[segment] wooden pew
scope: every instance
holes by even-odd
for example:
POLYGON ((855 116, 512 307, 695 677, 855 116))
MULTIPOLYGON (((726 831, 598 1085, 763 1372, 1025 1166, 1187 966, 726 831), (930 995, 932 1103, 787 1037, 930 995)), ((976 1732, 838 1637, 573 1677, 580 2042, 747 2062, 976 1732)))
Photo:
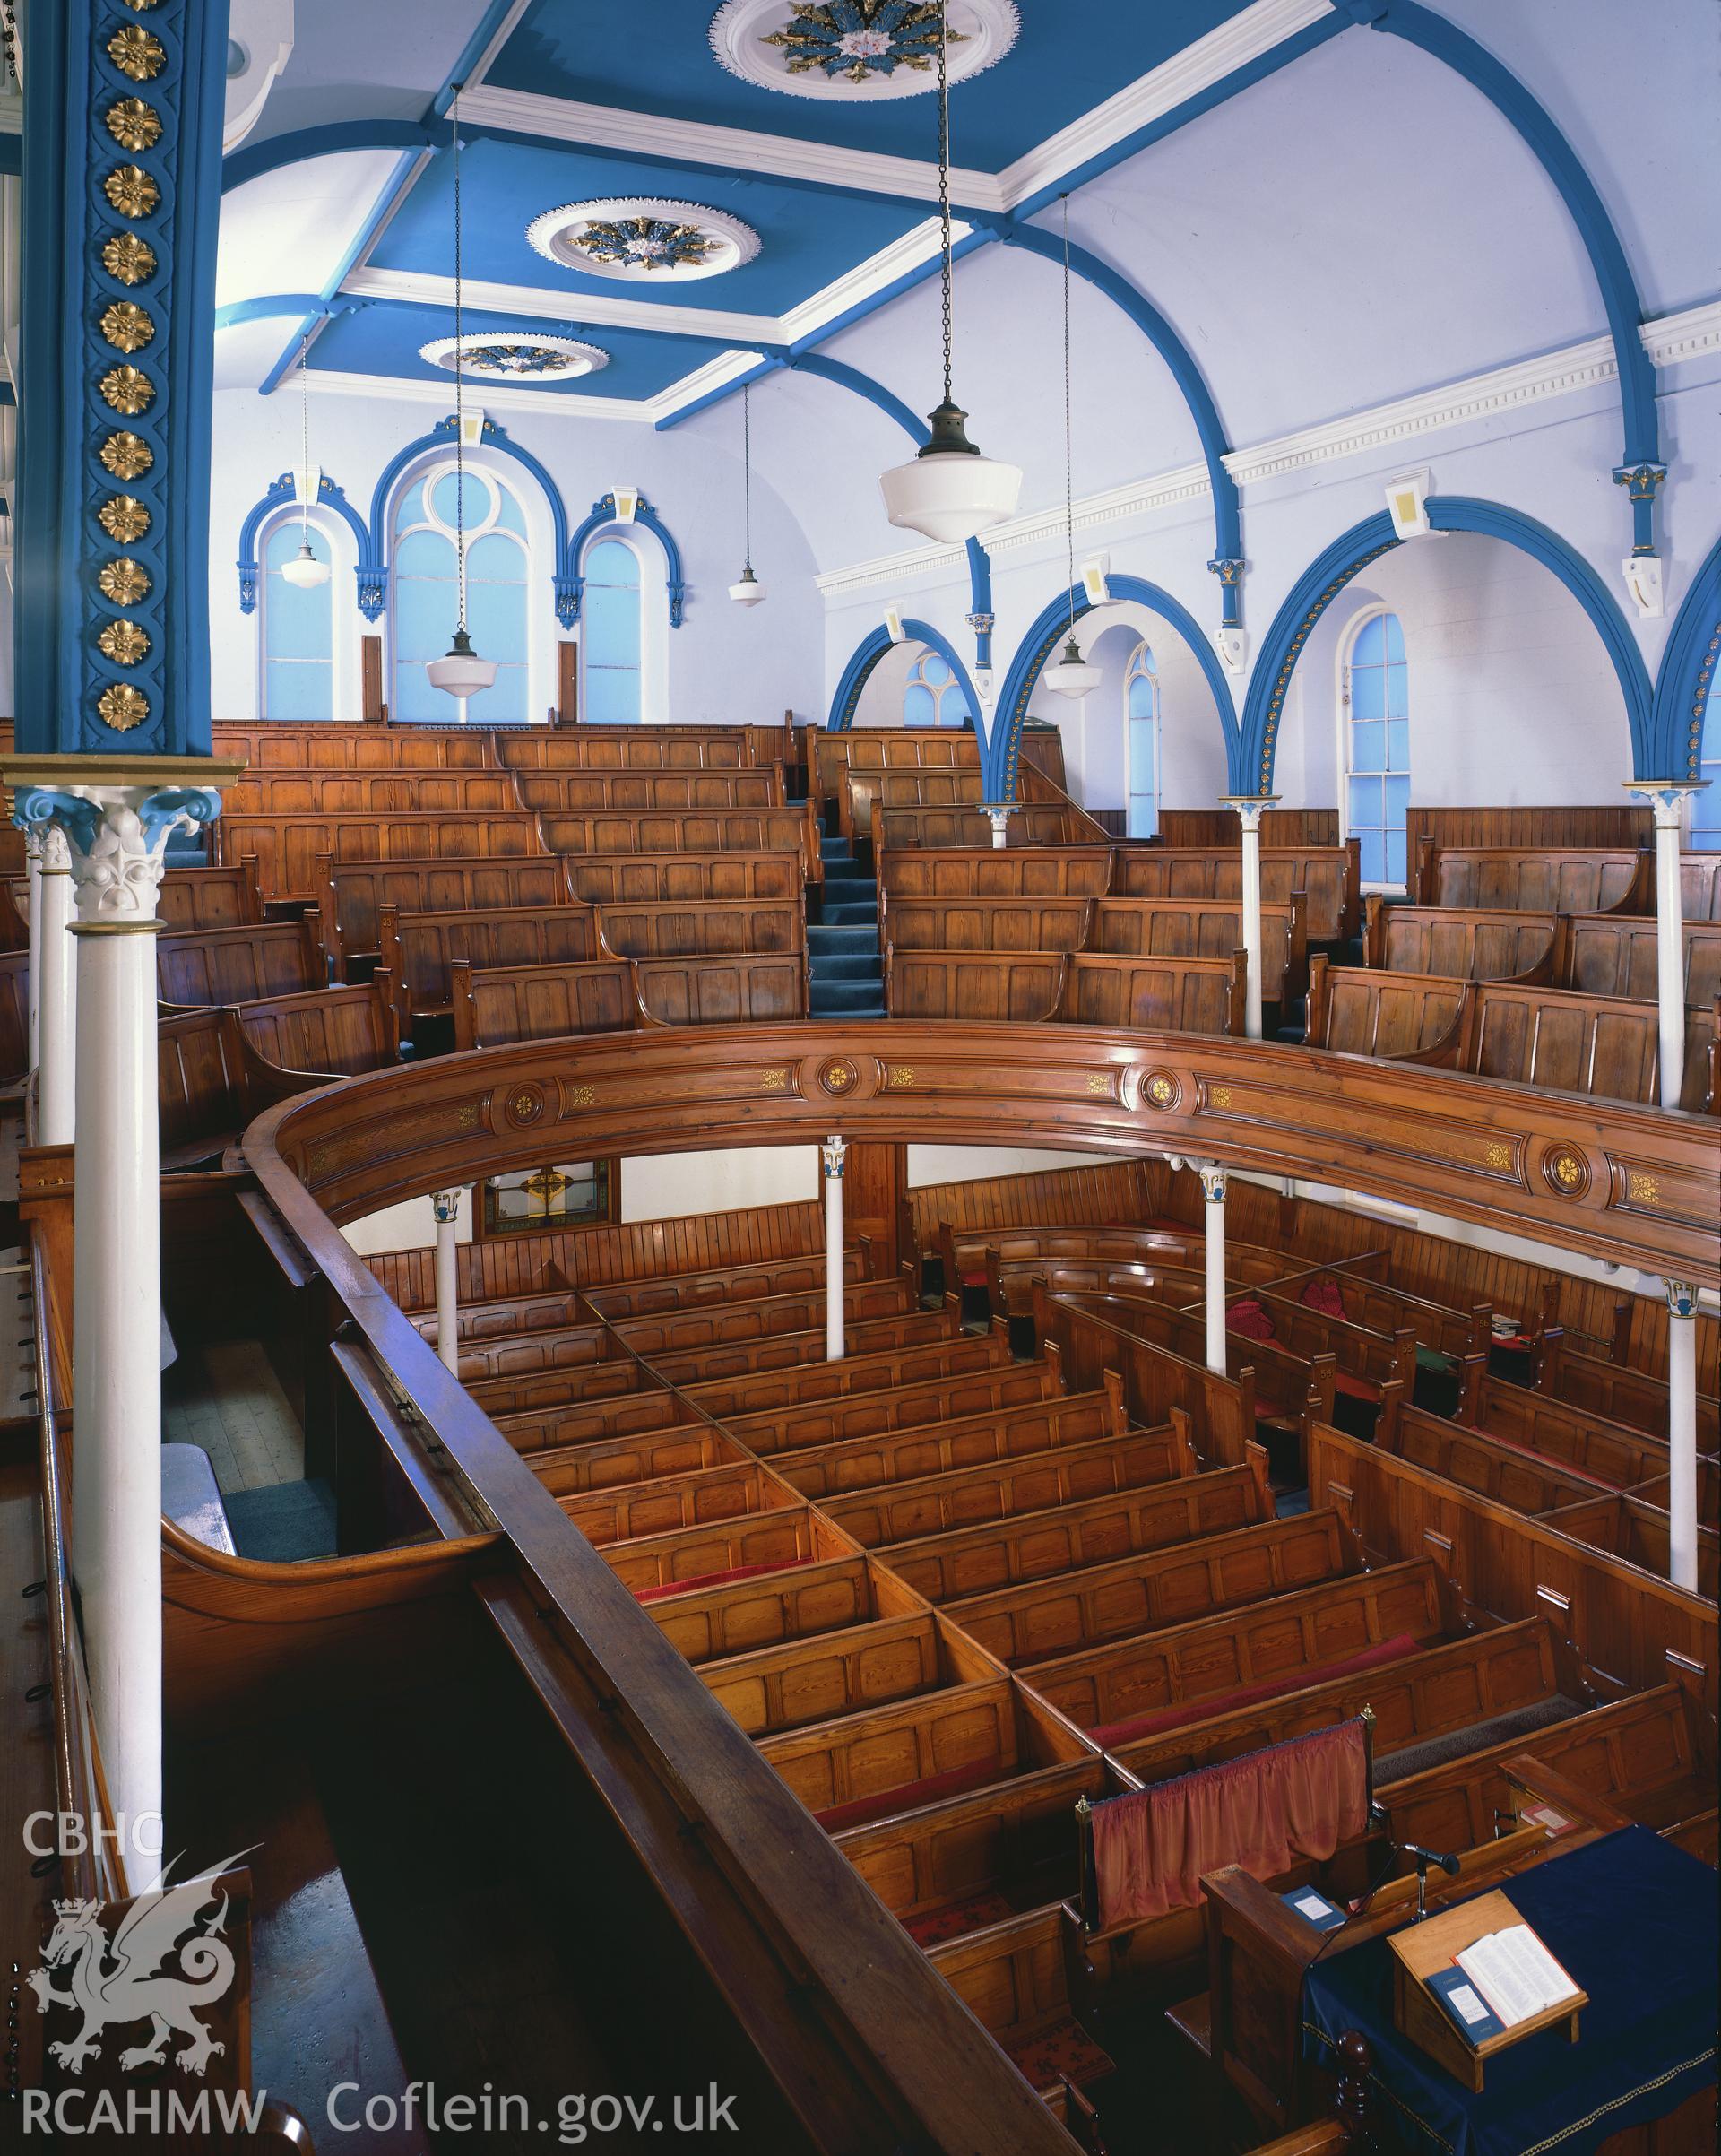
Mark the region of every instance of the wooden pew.
POLYGON ((601 1554, 633 1594, 653 1604, 660 1596, 706 1589, 735 1576, 787 1570, 847 1552, 809 1507, 783 1507, 729 1520, 720 1520, 604 1546, 601 1554))
POLYGON ((948 1687, 939 1693, 765 1738, 759 1746, 763 1755, 827 1832, 912 1808, 974 1787, 1007 1781, 1025 1764, 1020 1749, 1015 1695, 1008 1678, 999 1675, 948 1687))
POLYGON ((1063 2118, 1068 2089, 1090 2089, 1114 2071, 1114 2061, 1081 2025, 1070 1999, 1060 1908, 1053 1907, 1015 1917, 929 1950, 929 1959, 990 2031, 1013 2065, 1063 2118))
MULTIPOLYGON (((1418 1060, 1530 1087, 1653 1105, 1658 1103, 1658 1021, 1656 1005, 1544 988, 1523 988, 1503 983, 1471 983, 1459 1013, 1446 1036, 1425 1050, 1418 1060)), ((1680 1106, 1688 1113, 1716 1113, 1714 1061, 1718 1032, 1714 1010, 1687 1011, 1685 1064, 1680 1106)))
MULTIPOLYGON (((1602 1405, 1566 1399, 1554 1390, 1532 1389, 1487 1376, 1459 1402, 1458 1419, 1463 1424, 1541 1459, 1617 1487, 1632 1487, 1667 1471, 1666 1416, 1661 1417, 1660 1433, 1605 1415, 1602 1405)), ((1699 1430, 1699 1446, 1717 1435, 1713 1424, 1707 1433, 1699 1430)), ((1550 1335, 1550 1353, 1555 1350, 1557 1336, 1550 1335)), ((1637 1379, 1639 1385, 1653 1386, 1654 1381, 1637 1379)))
MULTIPOLYGON (((653 1351, 648 1359, 654 1372, 673 1385, 704 1385, 770 1371, 791 1371, 822 1365, 826 1360, 826 1335, 822 1308, 816 1327, 653 1351)), ((953 1337, 941 1314, 902 1304, 859 1317, 848 1332, 849 1354, 856 1358, 877 1357, 889 1351, 947 1340, 953 1337)))
POLYGON ((262 922, 265 915, 254 859, 222 867, 168 868, 163 876, 158 897, 157 915, 169 931, 222 927, 262 922))
POLYGON ((801 952, 806 943, 804 906, 799 894, 788 899, 684 899, 636 903, 617 900, 600 908, 600 922, 604 946, 617 956, 639 959, 709 956, 790 954, 801 952))
MULTIPOLYGON (((798 1335, 822 1328, 826 1312, 825 1289, 820 1285, 791 1292, 676 1306, 626 1318, 607 1317, 608 1329, 633 1353, 653 1361, 660 1355, 723 1347, 737 1343, 798 1335)), ((843 1289, 845 1317, 852 1326, 885 1316, 922 1316, 908 1296, 904 1281, 900 1277, 855 1281, 843 1289)))
POLYGON ((536 818, 525 810, 443 816, 415 812, 393 814, 382 818, 362 813, 222 816, 212 827, 221 862, 255 857, 259 886, 267 900, 317 901, 328 881, 320 863, 324 855, 339 862, 517 859, 544 854, 536 818))
MULTIPOLYGON (((1671 1574, 1671 1531, 1665 1478, 1645 1485, 1642 1492, 1615 1492, 1578 1499, 1543 1512, 1540 1517, 1561 1532, 1666 1580, 1671 1574), (1645 1492, 1657 1492, 1653 1501, 1645 1492)), ((1713 1526, 1699 1526, 1697 1535, 1697 1591, 1713 1600, 1721 1581, 1721 1537, 1713 1526)), ((1704 1516, 1714 1518, 1713 1502, 1704 1516)))
POLYGON ((558 1497, 563 1512, 595 1547, 623 1543, 784 1509, 793 1502, 774 1478, 752 1461, 728 1462, 679 1476, 558 1497))
POLYGON ((1336 1517, 1330 1512, 1293 1515, 1276 1520, 1258 1479, 1252 1497, 1241 1479, 1254 1470, 1239 1468, 1194 1476, 1183 1496, 1198 1528, 1194 1537, 983 1596, 946 1604, 951 1621, 1010 1666, 1032 1666, 1078 1650, 1152 1632, 1164 1626, 1251 1605, 1344 1576, 1351 1567, 1336 1517), (1241 1504, 1248 1524, 1203 1532, 1215 1505, 1222 1515, 1241 1504))
POLYGON ((930 771, 979 773, 979 753, 976 735, 965 729, 898 729, 821 730, 815 735, 814 792, 818 801, 835 801, 839 833, 852 841, 869 833, 871 803, 880 779, 888 773, 930 771))
MULTIPOLYGON (((1462 1309, 1391 1286, 1388 1254, 1379 1251, 1278 1275, 1264 1283, 1275 1296, 1302 1300, 1336 1296, 1345 1318, 1382 1335, 1396 1336, 1409 1329, 1420 1346, 1457 1360, 1486 1353, 1491 1335, 1492 1305, 1477 1301, 1462 1309)), ((1227 1274, 1237 1272, 1229 1239, 1226 1255, 1227 1274)), ((1269 1253, 1255 1253, 1258 1263, 1269 1253)))
POLYGON ((293 1073, 350 1074, 387 1068, 399 1061, 399 1034, 394 1010, 379 983, 371 983, 241 1001, 232 1005, 248 1051, 277 1071, 293 1073))
MULTIPOLYGON (((1086 949, 1106 955, 1157 955, 1229 959, 1244 942, 1241 907, 1226 902, 1183 899, 1107 898, 1096 903, 1086 949)), ((1305 993, 1308 980, 1307 895, 1297 891, 1286 905, 1261 905, 1263 1000, 1276 1004, 1305 993)))
POLYGON ((519 799, 512 775, 506 772, 399 768, 386 771, 250 770, 223 789, 221 818, 270 818, 292 815, 361 815, 376 819, 413 813, 455 816, 514 812, 529 804, 519 799))
POLYGON ((564 863, 571 894, 576 900, 602 906, 636 905, 645 907, 771 900, 803 905, 806 881, 804 858, 799 849, 775 853, 717 853, 665 852, 610 854, 595 858, 567 857, 564 863))
POLYGON ((1359 968, 1335 968, 1319 955, 1311 959, 1306 1040, 1312 1048, 1367 1056, 1405 1057, 1431 1048, 1447 1038, 1459 1017, 1466 984, 1463 980, 1359 968))
POLYGON ((515 773, 512 780, 521 805, 548 815, 570 816, 600 811, 646 814, 681 813, 711 810, 760 810, 784 805, 782 767, 774 766, 765 768, 708 771, 618 771, 565 770, 515 773))
POLYGON ((1654 913, 1654 853, 1636 848, 1448 846, 1431 836, 1419 842, 1414 887, 1419 904, 1439 907, 1542 912, 1654 913))
POLYGON ((953 1674, 942 1651, 938 1623, 930 1611, 912 1610, 903 1615, 864 1622, 847 1630, 821 1632, 815 1639, 799 1638, 700 1665, 700 1675, 713 1695, 748 1734, 757 1738, 933 1693, 949 1683, 953 1674))
POLYGON ((754 761, 747 728, 708 728, 695 726, 599 727, 582 723, 577 727, 549 731, 510 731, 495 736, 496 755, 502 766, 514 771, 619 772, 741 770, 754 761))
POLYGON ((1059 1012, 1068 960, 1059 954, 906 950, 887 947, 885 952, 885 998, 886 1011, 891 1017, 986 1020, 1034 1023, 1050 1022, 1059 1012))
POLYGON ((927 949, 949 952, 969 950, 1018 953, 1077 951, 1089 941, 1094 901, 1079 898, 996 898, 934 899, 894 897, 881 884, 879 912, 880 941, 904 950, 927 949))
POLYGON ((731 1409, 722 1414, 723 1427, 750 1451, 774 1459, 786 1473, 800 1450, 826 1452, 830 1447, 888 1432, 912 1429, 944 1419, 999 1413, 1013 1407, 1056 1398, 1060 1391, 1056 1371, 1049 1362, 1029 1364, 993 1361, 947 1372, 929 1373, 904 1384, 877 1383, 850 1398, 838 1397, 817 1402, 791 1402, 752 1412, 731 1409))
POLYGON ((757 853, 799 852, 803 882, 820 882, 823 873, 819 839, 810 801, 797 806, 745 810, 639 812, 593 810, 575 813, 545 810, 537 819, 543 852, 592 856, 671 852, 757 853))
MULTIPOLYGON (((1252 1301, 1274 1329, 1267 1339, 1286 1353, 1312 1364, 1330 1354, 1340 1389, 1358 1398, 1379 1398, 1383 1388, 1397 1381, 1407 1394, 1414 1381, 1416 1338, 1413 1326, 1400 1326, 1388 1334, 1346 1317, 1337 1317, 1265 1285, 1243 1288, 1241 1295, 1228 1285, 1232 1312, 1236 1312, 1238 1301, 1252 1301)), ((1267 1343, 1253 1330, 1228 1315, 1230 1329, 1248 1342, 1237 1351, 1245 1355, 1267 1343)), ((1204 1300, 1186 1305, 1186 1315, 1204 1316, 1204 1300)))
MULTIPOLYGON (((1354 839, 1341 846, 1263 844, 1260 851, 1263 905, 1288 905, 1295 892, 1306 894, 1308 939, 1317 944, 1346 939, 1357 934, 1361 923, 1359 845, 1354 839)), ((1232 839, 1223 848, 1164 844, 1120 846, 1111 891, 1113 896, 1155 898, 1198 898, 1238 902, 1241 894, 1241 844, 1232 839)))
POLYGON ((324 1082, 318 1075, 278 1069, 249 1052, 233 1006, 193 1009, 158 1020, 158 1087, 160 1156, 164 1173, 217 1162, 255 1115, 272 1102, 324 1082))
POLYGON ((1459 979, 1561 982, 1564 955, 1561 915, 1551 912, 1533 913, 1389 905, 1377 893, 1367 896, 1363 956, 1369 968, 1459 979))
POLYGON ((0 953, 0 1085, 13 1085, 26 1078, 30 1060, 29 1021, 29 951, 25 948, 0 953))
POLYGON ((958 901, 973 899, 1083 898, 1103 896, 1112 879, 1112 850, 1089 845, 997 849, 986 844, 959 848, 887 850, 874 856, 879 889, 893 900, 919 898, 958 901))
POLYGON ((809 963, 805 950, 741 955, 724 953, 630 960, 643 1022, 658 1026, 727 1025, 797 1020, 808 1016, 810 991, 809 963))
POLYGON ((167 1004, 185 1006, 231 1003, 294 993, 328 986, 328 961, 316 936, 314 918, 265 924, 259 922, 165 933, 156 943, 158 997, 167 1004))
POLYGON ((787 1641, 811 1638, 852 1626, 881 1613, 887 1599, 893 1608, 910 1606, 890 1577, 860 1554, 843 1554, 814 1565, 773 1573, 762 1579, 713 1587, 649 1606, 658 1626, 691 1664, 699 1665, 787 1641))
MULTIPOLYGON (((1517 1440, 1555 1457, 1569 1457, 1567 1448, 1582 1446, 1594 1459, 1604 1457, 1596 1448, 1608 1442, 1616 1448, 1612 1459, 1622 1465, 1643 1447, 1663 1446, 1670 1423, 1665 1381, 1570 1350, 1556 1329, 1545 1335, 1540 1383, 1535 1389, 1486 1378, 1472 1404, 1466 1403, 1459 1413, 1492 1433, 1517 1440)), ((1721 1411, 1713 1397, 1699 1392, 1698 1398, 1698 1442, 1700 1454, 1721 1452, 1721 1411)))
POLYGON ((304 771, 482 770, 497 766, 497 734, 489 728, 407 724, 398 726, 321 722, 297 724, 275 721, 248 722, 221 720, 214 723, 215 754, 244 757, 249 769, 259 771, 304 771))
POLYGON ((1058 1579, 1127 1554, 1138 1563, 1142 1553, 1252 1523, 1271 1515, 1267 1500, 1254 1469, 1241 1468, 1185 1476, 1172 1483, 1088 1499, 1011 1521, 955 1529, 893 1547, 888 1562, 896 1577, 934 1603, 967 1604, 971 1621, 982 1622, 971 1606, 978 1598, 1030 1582, 1058 1579))
POLYGON ((465 960, 453 960, 449 971, 455 1048, 461 1051, 510 1043, 631 1029, 638 1021, 638 1002, 632 968, 627 960, 600 959, 592 962, 476 969, 465 960))
MULTIPOLYGON (((670 1271, 638 1279, 604 1283, 584 1290, 592 1308, 618 1322, 631 1316, 805 1289, 821 1292, 826 1272, 822 1251, 809 1252, 706 1270, 670 1271)), ((852 1281, 860 1276, 860 1253, 852 1248, 844 1253, 845 1277, 852 1281)))
MULTIPOLYGON (((1594 913, 1568 916, 1564 963, 1556 979, 1560 986, 1589 994, 1655 1002, 1657 997, 1657 929, 1654 918, 1594 913)), ((1683 927, 1683 999, 1688 1009, 1711 1009, 1721 991, 1721 921, 1687 921, 1683 927)))
POLYGON ((415 1017, 444 1014, 454 1009, 454 965, 488 969, 550 965, 592 961, 612 955, 602 951, 596 910, 578 904, 403 913, 397 905, 385 904, 377 909, 379 962, 376 978, 385 981, 404 1027, 415 1017))
MULTIPOLYGON (((871 806, 869 836, 875 862, 886 852, 915 847, 971 849, 989 845, 992 836, 990 818, 980 808, 954 803, 946 806, 887 809, 875 800, 871 806)), ((1006 848, 1079 845, 1091 836, 1080 811, 1055 804, 1018 804, 1008 818, 1006 848)), ((1111 849, 1101 844, 1096 850, 1109 853, 1111 849)))
POLYGON ((1721 853, 1711 851, 1681 853, 1682 913, 1684 920, 1694 922, 1721 922, 1721 853))
POLYGON ((731 1417, 743 1417, 774 1409, 809 1407, 842 1397, 910 1387, 918 1381, 990 1370, 1008 1360, 1008 1349, 997 1338, 944 1336, 916 1346, 741 1377, 686 1385, 686 1398, 730 1427, 731 1417))
POLYGON ((1035 1665, 1033 1684, 1036 1694, 1107 1746, 1155 1733, 1154 1724, 1196 1718, 1188 1711, 1198 1703, 1255 1686, 1283 1693, 1345 1672, 1335 1666, 1379 1649, 1381 1657, 1400 1639, 1420 1649, 1440 1641, 1445 1627, 1433 1563, 1423 1558, 1362 1574, 1348 1574, 1296 1592, 1035 1665))
POLYGON ((1521 1447, 1403 1405, 1396 1397, 1386 1404, 1373 1435, 1379 1448, 1519 1512, 1536 1516, 1598 1495, 1609 1485, 1583 1469, 1544 1460, 1521 1447))
POLYGON ((818 1500, 979 1464, 988 1464, 1121 1433, 1124 1421, 1114 1392, 1098 1391, 1050 1398, 908 1428, 866 1434, 812 1448, 801 1447, 780 1458, 779 1471, 809 1498, 818 1500))
POLYGON ((1240 948, 1224 958, 1103 957, 1082 953, 1068 959, 1058 1017, 1068 1023, 1239 1036, 1244 1029, 1248 954, 1240 948))
POLYGON ((400 915, 558 906, 570 900, 567 862, 554 857, 511 860, 377 859, 340 860, 324 853, 316 860, 320 938, 342 973, 349 961, 379 950, 381 910, 392 905, 400 915))

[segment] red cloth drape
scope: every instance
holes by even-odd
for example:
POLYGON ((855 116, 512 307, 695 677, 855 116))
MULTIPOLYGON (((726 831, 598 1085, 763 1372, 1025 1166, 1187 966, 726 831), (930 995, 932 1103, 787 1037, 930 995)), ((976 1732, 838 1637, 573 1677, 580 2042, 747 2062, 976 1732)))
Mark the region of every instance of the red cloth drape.
POLYGON ((1368 1799, 1365 1734, 1361 1719, 1353 1719, 1146 1789, 1104 1801, 1093 1808, 1092 1825, 1100 1918, 1103 1928, 1198 1904, 1201 1875, 1236 1863, 1260 1880, 1274 1877, 1301 1857, 1325 1860, 1367 1824, 1368 1799))
POLYGON ((1227 1330, 1269 1341, 1276 1337, 1276 1329, 1271 1316, 1256 1297, 1244 1297, 1229 1308, 1226 1314, 1227 1330))

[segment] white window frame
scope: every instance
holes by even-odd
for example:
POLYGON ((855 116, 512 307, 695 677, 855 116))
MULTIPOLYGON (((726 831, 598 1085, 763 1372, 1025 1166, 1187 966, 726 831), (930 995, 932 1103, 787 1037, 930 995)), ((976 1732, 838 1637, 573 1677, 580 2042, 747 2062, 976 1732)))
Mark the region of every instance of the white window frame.
POLYGON ((950 662, 934 645, 918 645, 917 654, 903 683, 902 697, 904 708, 900 724, 908 726, 905 706, 909 690, 917 687, 923 688, 932 698, 934 709, 933 726, 940 731, 961 732, 967 723, 967 716, 947 722, 942 716, 943 704, 947 694, 958 701, 966 702, 960 680, 950 662), (947 669, 950 679, 940 684, 935 684, 924 678, 927 661, 935 658, 947 669))
POLYGON ((1154 655, 1150 641, 1143 636, 1130 651, 1124 671, 1123 694, 1125 827, 1128 833, 1130 807, 1138 792, 1134 784, 1133 752, 1135 720, 1130 713, 1130 691, 1137 679, 1147 680, 1153 688, 1153 708, 1149 716, 1154 740, 1154 772, 1153 801, 1155 835, 1158 833, 1162 809, 1163 751, 1163 691, 1155 666, 1139 664, 1145 655, 1150 661, 1154 655))
MULTIPOLYGON (((670 636, 667 558, 654 534, 638 524, 626 524, 617 521, 595 529, 583 543, 578 569, 583 578, 591 551, 604 541, 618 541, 632 552, 638 568, 641 613, 640 659, 640 725, 668 723, 670 719, 668 690, 670 636)), ((584 607, 578 630, 579 657, 579 711, 583 717, 587 707, 584 607)))
MULTIPOLYGON (((1371 621, 1397 615, 1397 609, 1388 602, 1374 601, 1361 608, 1346 623, 1339 641, 1336 662, 1335 706, 1337 743, 1337 801, 1341 841, 1347 844, 1352 835, 1349 821, 1349 782, 1352 775, 1351 694, 1352 659, 1355 645, 1371 621)), ((1361 889, 1369 893, 1409 893, 1413 885, 1413 870, 1406 840, 1405 880, 1402 883, 1362 880, 1361 889)), ((1406 676, 1408 680, 1408 643, 1406 639, 1406 676)), ((1362 773, 1363 777, 1381 775, 1362 773)))
MULTIPOLYGON (((350 530, 343 521, 311 506, 308 510, 309 526, 326 549, 331 569, 329 586, 331 614, 331 722, 354 723, 360 718, 359 636, 354 630, 356 550, 350 530)), ((256 534, 257 594, 255 655, 255 707, 260 720, 268 721, 266 684, 269 592, 268 551, 273 539, 285 525, 298 529, 307 512, 296 501, 283 504, 262 523, 256 534)))

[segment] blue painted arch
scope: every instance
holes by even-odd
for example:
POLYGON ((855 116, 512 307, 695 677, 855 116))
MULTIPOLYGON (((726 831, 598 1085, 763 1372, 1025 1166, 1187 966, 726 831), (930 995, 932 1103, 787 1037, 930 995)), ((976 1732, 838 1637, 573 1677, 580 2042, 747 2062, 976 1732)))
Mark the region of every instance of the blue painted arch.
MULTIPOLYGON (((888 631, 881 623, 860 642, 847 663, 835 696, 826 723, 830 732, 851 729, 861 694, 872 671, 894 645, 888 631)), ((967 701, 976 732, 980 732, 982 704, 967 668, 947 638, 933 626, 919 619, 904 618, 902 623, 904 642, 919 643, 938 653, 949 665, 967 701)), ((986 752, 982 744, 982 769, 986 752)))
MULTIPOLYGON (((558 611, 565 625, 571 626, 578 618, 584 584, 583 559, 588 542, 600 532, 618 524, 614 493, 601 497, 566 544, 558 581, 558 611)), ((679 549, 670 529, 643 496, 638 497, 634 521, 652 533, 662 549, 666 565, 670 627, 679 628, 683 620, 686 589, 679 549)))
POLYGON ((1721 541, 1717 541, 1698 572, 1679 609, 1662 658, 1654 692, 1655 770, 1649 775, 1694 780, 1699 776, 1705 714, 1721 655, 1721 541))
MULTIPOLYGON (((982 749, 982 771, 989 800, 1008 801, 1016 797, 1020 733, 1042 670, 1057 646, 1068 634, 1072 611, 1077 621, 1093 610, 1081 586, 1059 594, 1046 605, 1024 636, 1006 674, 990 737, 982 749)), ((1228 767, 1235 766, 1239 730, 1231 686, 1213 645, 1188 609, 1162 587, 1134 576, 1113 574, 1107 578, 1108 602, 1133 602, 1159 615, 1184 639, 1193 652, 1211 690, 1224 739, 1228 767)))
MULTIPOLYGON (((284 472, 270 486, 247 515, 241 527, 237 564, 241 612, 251 613, 256 605, 259 575, 258 541, 264 524, 296 500, 292 474, 284 472)), ((367 618, 374 619, 380 610, 366 606, 364 565, 372 544, 369 531, 338 484, 322 474, 316 507, 339 516, 354 534, 359 567, 359 604, 367 618)))
MULTIPOLYGON (((1231 781, 1239 793, 1269 793, 1283 710, 1291 679, 1309 637, 1333 599, 1363 567, 1401 545, 1384 510, 1336 538, 1305 570, 1279 609, 1260 648, 1251 675, 1231 781)), ((1641 653, 1619 606, 1589 563, 1556 533, 1515 510, 1476 498, 1436 496, 1426 503, 1430 523, 1437 531, 1466 531, 1500 539, 1531 555, 1552 571, 1582 607, 1602 638, 1620 686, 1630 725, 1634 775, 1656 775, 1651 682, 1641 653)))

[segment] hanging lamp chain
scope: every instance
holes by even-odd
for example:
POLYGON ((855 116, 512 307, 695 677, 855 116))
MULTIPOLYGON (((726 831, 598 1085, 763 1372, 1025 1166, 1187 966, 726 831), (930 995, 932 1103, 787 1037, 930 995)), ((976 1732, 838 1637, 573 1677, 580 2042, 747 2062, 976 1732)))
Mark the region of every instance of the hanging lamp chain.
POLYGON ((750 385, 743 385, 744 471, 744 569, 749 576, 752 570, 751 553, 750 489, 750 385))
POLYGON ((947 406, 953 402, 953 266, 950 199, 950 161, 947 56, 947 0, 940 0, 937 65, 939 129, 938 172, 942 272, 943 402, 947 406))
POLYGON ((454 364, 456 396, 456 514, 457 635, 463 637, 467 628, 467 570, 463 522, 464 502, 463 456, 463 212, 459 106, 460 88, 454 87, 451 107, 453 134, 453 183, 454 225, 454 364))
POLYGON ((1076 616, 1073 535, 1073 480, 1070 298, 1070 264, 1068 215, 1068 195, 1062 195, 1062 283, 1064 401, 1066 487, 1067 587, 1068 593, 1069 637, 1074 640, 1076 616))
POLYGON ((308 550, 308 492, 310 482, 307 359, 310 336, 307 332, 302 334, 299 359, 299 369, 301 387, 301 542, 303 550, 308 550))

